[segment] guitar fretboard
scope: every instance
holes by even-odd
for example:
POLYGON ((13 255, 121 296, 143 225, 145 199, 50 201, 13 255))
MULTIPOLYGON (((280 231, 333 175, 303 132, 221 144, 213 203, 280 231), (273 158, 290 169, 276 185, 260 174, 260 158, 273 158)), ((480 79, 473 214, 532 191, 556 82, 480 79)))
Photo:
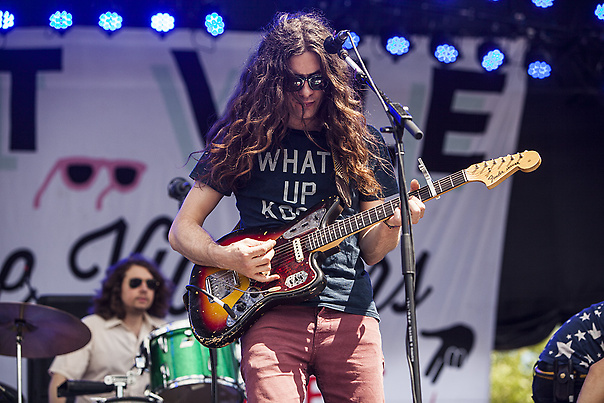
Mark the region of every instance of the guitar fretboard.
MULTIPOLYGON (((396 198, 385 202, 380 205, 346 218, 342 220, 338 220, 328 226, 319 229, 303 237, 302 244, 305 244, 309 250, 315 250, 327 245, 338 241, 364 229, 393 215, 395 210, 400 204, 400 198, 396 198)), ((427 201, 466 183, 467 179, 465 174, 465 170, 461 170, 452 174, 433 182, 434 189, 436 194, 432 192, 429 186, 425 186, 409 193, 409 196, 415 196, 423 201, 427 201)))

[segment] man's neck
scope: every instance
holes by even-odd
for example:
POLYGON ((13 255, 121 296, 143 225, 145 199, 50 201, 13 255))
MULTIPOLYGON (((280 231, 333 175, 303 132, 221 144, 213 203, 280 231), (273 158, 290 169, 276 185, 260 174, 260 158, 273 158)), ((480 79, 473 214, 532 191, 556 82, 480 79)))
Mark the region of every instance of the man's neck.
POLYGON ((291 119, 288 123, 288 127, 295 130, 318 131, 321 126, 316 119, 301 119, 303 120, 295 119, 291 119))
POLYGON ((138 337, 144 320, 144 312, 135 312, 128 312, 123 320, 124 325, 132 332, 138 337))

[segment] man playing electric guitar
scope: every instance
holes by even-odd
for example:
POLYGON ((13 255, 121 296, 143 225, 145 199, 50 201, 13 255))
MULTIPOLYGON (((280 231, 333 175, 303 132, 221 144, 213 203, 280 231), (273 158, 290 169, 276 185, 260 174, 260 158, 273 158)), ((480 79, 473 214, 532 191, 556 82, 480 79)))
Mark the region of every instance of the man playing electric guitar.
MULTIPOLYGON (((313 374, 326 401, 384 402, 383 373, 384 365, 378 319, 369 276, 364 267, 375 264, 398 245, 402 215, 397 207, 386 219, 334 243, 341 250, 322 259, 306 254, 300 241, 278 244, 269 229, 292 227, 286 235, 295 240, 296 235, 331 213, 342 219, 380 205, 384 199, 399 192, 384 140, 378 131, 366 125, 360 98, 353 88, 353 79, 346 63, 337 56, 326 52, 323 43, 334 32, 320 15, 299 13, 277 15, 255 54, 250 59, 223 116, 208 133, 208 143, 191 175, 196 181, 174 221, 169 237, 172 247, 197 265, 233 273, 236 279, 231 287, 214 274, 194 285, 204 292, 197 294, 202 306, 219 306, 231 291, 255 298, 239 281, 264 284, 277 290, 293 287, 316 275, 305 300, 292 305, 276 305, 266 311, 241 337, 242 357, 241 366, 249 402, 303 402, 309 376, 313 374), (240 215, 240 225, 245 228, 264 228, 259 237, 243 236, 224 243, 215 242, 203 228, 206 219, 223 197, 235 194, 240 215), (333 195, 345 194, 351 191, 351 205, 335 211, 318 212, 301 225, 293 225, 307 210, 333 195), (311 266, 316 261, 320 271, 291 270, 291 266, 311 266), (292 251, 293 259, 281 258, 285 247, 292 251)), ((415 196, 408 201, 412 223, 417 223, 424 214, 424 204, 415 196)), ((226 305, 230 312, 219 311, 229 320, 236 321, 238 307, 226 305)), ((411 191, 420 187, 415 179, 410 185, 411 191)), ((205 314, 191 311, 190 315, 205 314)))

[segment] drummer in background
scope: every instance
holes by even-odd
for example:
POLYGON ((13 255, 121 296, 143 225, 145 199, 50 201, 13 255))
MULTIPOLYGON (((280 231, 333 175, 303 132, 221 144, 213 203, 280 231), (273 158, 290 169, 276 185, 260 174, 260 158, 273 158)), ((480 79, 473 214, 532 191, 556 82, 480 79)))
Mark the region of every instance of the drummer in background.
MULTIPOLYGON (((86 346, 74 352, 56 357, 50 367, 49 403, 65 402, 66 398, 57 398, 57 389, 65 380, 76 380, 103 381, 106 375, 126 375, 133 367, 142 343, 151 331, 165 324, 164 319, 168 311, 173 287, 161 274, 155 264, 139 255, 132 255, 109 268, 101 289, 93 301, 92 314, 81 319, 91 330, 91 340, 86 346)), ((133 384, 127 385, 124 395, 142 397, 149 382, 149 375, 146 371, 140 376, 136 376, 133 384)), ((75 402, 88 402, 92 400, 85 396, 79 396, 75 402)))

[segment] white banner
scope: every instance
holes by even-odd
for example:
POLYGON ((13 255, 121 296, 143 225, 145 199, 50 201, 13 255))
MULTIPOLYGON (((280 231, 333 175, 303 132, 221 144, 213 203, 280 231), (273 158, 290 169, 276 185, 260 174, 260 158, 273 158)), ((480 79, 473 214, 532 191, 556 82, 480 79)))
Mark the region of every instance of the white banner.
MULTIPOLYGON (((108 35, 95 28, 75 28, 61 36, 43 29, 15 29, 7 35, 0 53, 0 185, 2 189, 0 233, 0 302, 25 301, 33 292, 26 285, 26 273, 37 296, 94 294, 109 264, 136 251, 158 260, 164 273, 178 284, 169 321, 185 318, 181 298, 191 268, 168 244, 165 236, 179 203, 168 196, 167 185, 174 177, 187 177, 195 161, 187 161, 188 154, 202 148, 201 135, 213 113, 221 112, 238 79, 241 68, 260 37, 252 33, 228 33, 215 40, 197 31, 179 30, 161 38, 149 30, 129 29, 108 35)), ((418 342, 423 400, 431 402, 488 402, 490 355, 492 349, 499 273, 511 179, 491 191, 475 182, 429 202, 426 217, 413 228, 417 263, 417 294, 418 342)), ((396 63, 383 52, 376 38, 366 38, 359 49, 377 85, 393 100, 409 107, 416 123, 427 133, 422 141, 404 136, 406 177, 424 181, 417 168, 417 156, 423 159, 434 180, 477 162, 520 151, 515 148, 525 89, 522 65, 523 41, 503 41, 510 60, 501 73, 485 74, 473 58, 479 39, 460 40, 463 59, 445 69, 428 54, 429 38, 416 38, 415 50, 396 63)), ((388 402, 412 402, 411 385, 405 350, 406 316, 399 251, 393 251, 382 264, 370 269, 380 310, 386 360, 386 394, 388 402)), ((208 226, 215 238, 229 231, 237 221, 233 199, 229 197, 212 216, 208 226)), ((366 94, 369 123, 379 127, 390 125, 374 94, 366 94)), ((17 387, 15 357, 1 357, 0 382, 17 387)), ((393 143, 392 135, 385 134, 386 141, 393 143)))

